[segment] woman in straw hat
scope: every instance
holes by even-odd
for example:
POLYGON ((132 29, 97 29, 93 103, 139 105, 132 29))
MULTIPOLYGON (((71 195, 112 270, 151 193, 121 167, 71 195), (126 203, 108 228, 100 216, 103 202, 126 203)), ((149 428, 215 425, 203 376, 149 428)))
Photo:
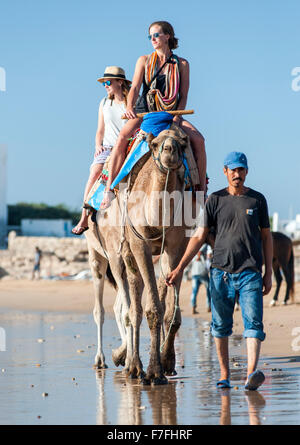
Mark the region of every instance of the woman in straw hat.
MULTIPOLYGON (((110 66, 105 69, 104 76, 97 80, 106 88, 107 97, 102 99, 99 106, 98 119, 98 125, 95 140, 95 149, 94 158, 90 168, 90 174, 85 188, 84 197, 84 203, 86 200, 89 192, 91 188, 100 175, 107 157, 110 155, 112 147, 116 144, 117 139, 122 127, 126 124, 126 120, 120 118, 126 112, 127 98, 131 82, 127 80, 123 69, 115 66, 110 66)), ((83 208, 80 220, 76 226, 72 229, 72 233, 76 235, 81 235, 84 231, 88 229, 88 216, 84 208, 83 208)))
MULTIPOLYGON (((189 65, 186 60, 173 54, 172 50, 178 47, 178 40, 175 36, 173 27, 167 21, 158 21, 150 24, 148 37, 154 49, 153 54, 142 56, 138 59, 127 103, 126 114, 128 121, 121 131, 111 156, 109 176, 102 203, 100 208, 106 210, 114 196, 110 188, 124 161, 129 137, 139 128, 142 120, 136 117, 136 112, 160 111, 183 110, 186 106, 189 87, 189 65), (143 92, 139 98, 139 90, 143 83, 143 92)), ((176 116, 173 121, 182 128, 190 138, 198 168, 200 181, 199 190, 206 191, 206 158, 204 138, 198 130, 189 122, 185 120, 180 116, 176 116)))

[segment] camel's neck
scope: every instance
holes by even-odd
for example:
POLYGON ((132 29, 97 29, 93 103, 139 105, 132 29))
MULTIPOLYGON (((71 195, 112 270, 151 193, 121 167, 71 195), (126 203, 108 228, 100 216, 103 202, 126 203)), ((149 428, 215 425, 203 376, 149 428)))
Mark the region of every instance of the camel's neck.
POLYGON ((143 191, 145 200, 144 201, 144 214, 148 224, 153 227, 160 227, 165 224, 163 219, 166 214, 169 221, 171 222, 182 197, 182 188, 183 182, 180 177, 180 174, 178 170, 170 171, 169 176, 158 169, 150 157, 141 169, 132 188, 132 192, 137 191, 143 191), (164 195, 165 189, 167 193, 164 195))

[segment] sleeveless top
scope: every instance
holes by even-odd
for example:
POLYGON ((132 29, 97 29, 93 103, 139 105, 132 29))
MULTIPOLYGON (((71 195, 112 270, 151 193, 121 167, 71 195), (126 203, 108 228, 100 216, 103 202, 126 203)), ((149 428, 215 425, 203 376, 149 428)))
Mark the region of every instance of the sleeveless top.
POLYGON ((179 60, 177 56, 172 53, 165 63, 161 66, 159 70, 157 68, 157 53, 155 52, 146 58, 145 73, 143 80, 143 90, 136 103, 135 110, 138 113, 153 111, 166 111, 175 110, 177 107, 179 96, 180 79, 179 68, 179 60), (167 69, 166 74, 159 74, 165 65, 167 65, 167 69))
POLYGON ((106 97, 101 100, 99 108, 102 109, 105 127, 103 141, 103 146, 108 147, 113 147, 116 143, 118 137, 121 130, 127 121, 126 119, 121 119, 121 116, 125 113, 126 109, 124 102, 120 103, 116 103, 115 101, 110 99, 106 97))

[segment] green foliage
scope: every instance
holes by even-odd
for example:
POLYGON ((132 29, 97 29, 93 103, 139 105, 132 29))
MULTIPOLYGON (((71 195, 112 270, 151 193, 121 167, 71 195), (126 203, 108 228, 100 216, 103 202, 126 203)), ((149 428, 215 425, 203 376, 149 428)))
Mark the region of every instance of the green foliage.
POLYGON ((55 206, 50 206, 44 203, 25 203, 21 202, 14 205, 8 205, 8 225, 20 225, 22 219, 72 219, 72 223, 74 224, 78 221, 80 217, 80 213, 75 210, 70 210, 67 206, 63 204, 59 204, 55 206))

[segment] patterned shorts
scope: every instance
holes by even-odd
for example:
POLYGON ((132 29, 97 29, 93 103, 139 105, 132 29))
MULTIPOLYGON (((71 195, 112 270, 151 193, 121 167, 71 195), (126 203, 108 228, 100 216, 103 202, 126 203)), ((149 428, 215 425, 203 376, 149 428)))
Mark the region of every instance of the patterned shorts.
POLYGON ((100 154, 95 157, 94 158, 92 163, 91 166, 92 167, 95 165, 99 164, 103 164, 105 163, 107 158, 111 153, 111 151, 113 147, 110 147, 104 146, 105 150, 100 153, 100 154))

